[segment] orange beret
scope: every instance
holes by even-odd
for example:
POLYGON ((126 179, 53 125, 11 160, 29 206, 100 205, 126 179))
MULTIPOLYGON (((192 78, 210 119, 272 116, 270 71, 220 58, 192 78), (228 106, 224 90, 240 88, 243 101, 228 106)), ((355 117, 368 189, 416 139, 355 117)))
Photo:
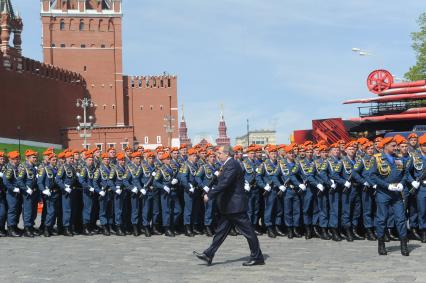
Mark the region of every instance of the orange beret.
POLYGON ((18 151, 13 151, 8 153, 8 158, 11 159, 18 159, 20 155, 18 151))
POLYGON ((45 156, 49 156, 52 152, 53 154, 53 149, 49 148, 43 152, 44 157, 45 156))
POLYGON ((85 159, 92 158, 93 158, 93 154, 91 153, 86 153, 84 156, 85 159))
POLYGON ((65 153, 64 152, 61 152, 58 154, 58 158, 63 159, 65 157, 65 153))
POLYGON ((165 153, 161 155, 160 160, 170 159, 170 154, 169 153, 165 153))
POLYGON ((210 150, 210 151, 207 152, 207 157, 211 156, 215 156, 215 152, 214 152, 210 150))
POLYGON ((295 149, 295 144, 293 143, 285 147, 285 152, 288 153, 289 153, 295 149))
POLYGON ((187 144, 184 143, 180 145, 180 149, 187 148, 187 144))
POLYGON ((305 141, 303 145, 306 147, 306 146, 313 145, 313 142, 309 140, 305 141))
POLYGON ((33 150, 29 149, 28 148, 25 152, 25 156, 27 157, 32 156, 36 156, 38 153, 33 150))
POLYGON ((380 143, 380 147, 382 147, 382 148, 387 144, 395 141, 394 138, 395 137, 386 137, 385 139, 384 137, 380 143))
POLYGON ((323 151, 327 151, 328 150, 327 146, 323 145, 321 145, 318 147, 318 151, 321 151, 319 152, 323 151))
POLYGON ((124 150, 126 151, 130 150, 134 150, 129 146, 126 146, 124 150))
POLYGON ((357 144, 356 141, 352 141, 350 142, 345 145, 345 149, 347 149, 349 147, 356 147, 357 144))
POLYGON ((117 160, 124 160, 125 158, 125 154, 120 152, 121 153, 118 153, 116 157, 117 157, 117 160))
POLYGON ((93 147, 95 148, 91 149, 91 153, 95 153, 95 152, 99 151, 99 148, 97 147, 93 147))
POLYGON ((374 145, 373 144, 373 143, 369 141, 369 142, 364 143, 362 146, 362 147, 364 150, 374 145))
POLYGON ((233 151, 243 151, 243 147, 240 145, 236 145, 233 147, 233 151))
POLYGON ((142 156, 141 152, 137 151, 135 153, 134 151, 131 155, 132 158, 141 157, 142 156))
POLYGON ((147 152, 147 158, 155 158, 155 153, 151 151, 147 152))
POLYGON ((423 145, 426 144, 426 134, 422 134, 424 135, 420 136, 418 141, 419 145, 423 145))
POLYGON ((56 154, 52 153, 48 156, 48 158, 49 160, 56 157, 56 154))
POLYGON ((73 157, 73 153, 70 151, 68 151, 64 153, 64 157, 66 158, 73 157))
POLYGON ((107 152, 109 152, 113 150, 115 151, 116 149, 113 147, 109 147, 111 148, 108 148, 107 152))
POLYGON ((171 147, 170 150, 170 152, 179 151, 179 148, 177 147, 171 147))
POLYGON ((102 153, 101 156, 102 159, 109 158, 108 154, 106 153, 102 153))
POLYGON ((270 146, 268 149, 269 152, 277 152, 278 148, 275 146, 270 146))
POLYGON ((256 151, 256 147, 249 146, 246 150, 247 153, 251 152, 255 152, 256 151))
POLYGON ((201 147, 199 150, 199 153, 203 152, 207 153, 207 149, 205 147, 201 147))
POLYGON ((1 151, 0 152, 0 157, 4 157, 5 155, 5 153, 1 151))
POLYGON ((418 135, 417 134, 413 132, 414 133, 410 133, 408 136, 408 139, 414 138, 418 138, 418 135))
POLYGON ((376 137, 374 140, 374 142, 380 142, 384 139, 381 137, 376 137))
POLYGON ((362 138, 358 138, 357 142, 362 145, 370 141, 366 138, 364 137, 360 137, 362 138))
POLYGON ((195 148, 190 148, 188 151, 188 155, 192 155, 197 154, 197 152, 195 148))
POLYGON ((324 140, 320 140, 320 142, 319 140, 317 144, 320 145, 326 145, 326 141, 324 140))
POLYGON ((329 149, 336 148, 340 148, 340 145, 338 143, 334 143, 330 145, 329 149))
POLYGON ((397 145, 403 144, 404 143, 408 143, 408 142, 403 136, 399 135, 397 136, 395 136, 394 139, 397 143, 397 145))

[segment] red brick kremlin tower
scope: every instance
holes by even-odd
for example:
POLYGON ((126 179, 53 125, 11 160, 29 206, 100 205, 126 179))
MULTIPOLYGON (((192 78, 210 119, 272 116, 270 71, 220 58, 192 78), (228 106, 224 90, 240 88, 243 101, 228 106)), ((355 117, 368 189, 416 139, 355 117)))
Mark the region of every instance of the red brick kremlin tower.
POLYGON ((188 131, 184 115, 184 109, 182 104, 182 115, 179 128, 179 136, 180 144, 186 144, 190 147, 192 147, 192 143, 190 138, 188 136, 188 131))
POLYGON ((219 146, 229 146, 230 144, 230 139, 231 138, 227 137, 227 129, 226 124, 224 118, 223 110, 223 106, 222 105, 222 110, 220 116, 220 120, 218 129, 219 135, 217 139, 216 140, 216 144, 219 146))

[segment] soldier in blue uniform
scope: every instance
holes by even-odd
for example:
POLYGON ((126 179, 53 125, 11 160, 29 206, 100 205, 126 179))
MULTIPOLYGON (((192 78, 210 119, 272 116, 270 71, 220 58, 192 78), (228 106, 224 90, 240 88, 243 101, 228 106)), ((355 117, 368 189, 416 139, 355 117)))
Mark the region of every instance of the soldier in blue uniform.
MULTIPOLYGON (((46 200, 47 196, 41 193, 39 193, 39 201, 43 203, 43 207, 40 220, 39 233, 40 235, 44 232, 47 209, 46 200)), ((54 153, 53 151, 53 147, 46 149, 43 153, 43 159, 37 166, 37 179, 38 179, 44 169, 44 167, 49 165, 49 158, 52 153, 54 153)))
POLYGON ((123 178, 123 182, 125 186, 129 191, 130 196, 131 212, 131 222, 134 236, 139 236, 139 223, 140 205, 140 192, 143 188, 142 181, 142 177, 143 171, 141 165, 141 159, 142 155, 139 151, 132 153, 132 163, 128 164, 126 172, 123 178))
POLYGON ((340 148, 339 144, 335 143, 330 146, 330 156, 327 161, 328 165, 327 169, 330 180, 330 187, 328 191, 329 207, 329 227, 332 233, 332 237, 334 241, 341 241, 340 234, 338 230, 339 226, 339 217, 340 213, 339 209, 340 201, 340 185, 338 188, 338 184, 345 184, 345 181, 340 175, 343 165, 340 159, 340 148))
POLYGON ((251 223, 257 235, 261 235, 262 233, 259 226, 260 208, 260 191, 256 181, 256 170, 259 165, 256 161, 255 158, 256 147, 247 147, 247 158, 243 160, 243 164, 245 183, 244 188, 248 195, 248 215, 251 223))
MULTIPOLYGON (((214 151, 208 151, 206 158, 206 163, 198 168, 196 176, 196 180, 198 185, 203 191, 203 195, 208 193, 215 185, 220 168, 216 167, 216 157, 214 151)), ((208 237, 212 237, 214 233, 213 225, 215 212, 215 204, 214 200, 209 199, 204 205, 204 221, 205 233, 208 237)))
POLYGON ((117 153, 117 165, 111 168, 109 178, 109 186, 113 192, 113 197, 112 195, 114 210, 114 219, 116 234, 118 236, 125 236, 125 233, 123 231, 123 211, 125 190, 123 182, 123 178, 126 172, 126 161, 127 163, 126 155, 122 153, 117 153))
POLYGON ((294 237, 302 237, 297 230, 300 226, 301 212, 301 203, 300 196, 298 192, 300 188, 292 182, 291 177, 291 173, 293 169, 296 165, 295 154, 295 144, 290 144, 284 148, 286 155, 285 159, 282 159, 279 164, 279 170, 277 173, 277 177, 280 182, 279 190, 282 195, 282 205, 284 208, 284 222, 288 229, 288 238, 291 239, 294 237))
POLYGON ((178 172, 173 170, 170 164, 171 162, 171 157, 169 153, 165 153, 161 155, 161 160, 163 164, 160 168, 158 168, 154 177, 154 186, 158 191, 161 195, 162 219, 163 226, 166 237, 174 237, 178 220, 181 215, 182 211, 179 200, 178 195, 178 191, 179 189, 177 176, 178 172))
MULTIPOLYGON (((157 169, 154 163, 155 158, 155 154, 152 152, 147 152, 145 161, 142 165, 143 174, 142 177, 143 188, 141 190, 143 207, 142 214, 142 223, 144 230, 145 236, 149 238, 153 232, 154 235, 161 235, 159 226, 160 220, 160 196, 162 196, 162 188, 160 189, 154 185, 154 180, 157 174, 157 169), (152 233, 151 232, 152 227, 152 233)), ((170 231, 166 231, 166 235, 170 235, 170 231)), ((166 225, 168 230, 170 228, 166 225)))
POLYGON ((3 176, 3 182, 7 190, 6 194, 7 206, 8 206, 7 213, 7 218, 8 232, 9 236, 14 237, 20 237, 21 234, 17 227, 19 220, 20 210, 19 206, 20 206, 22 202, 21 197, 21 191, 18 184, 18 172, 20 155, 17 151, 13 151, 8 153, 9 162, 6 166, 5 172, 3 176))
POLYGON ((83 230, 83 234, 89 236, 94 234, 91 230, 91 225, 94 221, 95 216, 93 203, 95 198, 95 190, 93 182, 94 174, 96 170, 94 163, 94 159, 92 153, 86 153, 84 157, 85 159, 85 163, 82 167, 78 176, 79 182, 82 187, 83 209, 82 218, 83 230))
POLYGON ((22 202, 23 209, 22 213, 24 225, 24 237, 34 237, 34 232, 33 228, 35 220, 37 213, 36 207, 38 200, 37 174, 37 170, 35 166, 37 159, 37 152, 30 149, 25 150, 26 162, 19 167, 18 173, 17 184, 20 189, 23 201, 22 202))
POLYGON ((257 169, 257 173, 256 178, 257 183, 264 191, 264 201, 265 205, 264 218, 265 225, 267 229, 267 233, 269 237, 274 238, 278 235, 282 236, 286 235, 279 229, 282 224, 282 205, 278 198, 278 192, 283 189, 284 189, 278 181, 276 177, 277 172, 279 167, 277 160, 277 149, 275 146, 271 146, 268 148, 269 154, 269 158, 264 161, 257 169))
POLYGON ((184 213, 183 218, 185 230, 185 235, 189 237, 193 237, 194 233, 191 224, 198 224, 199 220, 199 212, 201 205, 201 193, 197 187, 195 177, 198 170, 197 161, 197 153, 195 149, 192 148, 188 150, 188 159, 181 167, 178 175, 178 179, 181 186, 184 192, 184 213))
POLYGON ((109 154, 103 153, 101 156, 102 162, 98 169, 95 171, 93 179, 93 186, 95 191, 98 196, 99 204, 99 218, 102 231, 104 236, 110 236, 111 232, 111 227, 113 223, 113 213, 112 192, 110 187, 109 178, 111 172, 111 168, 110 163, 113 157, 111 157, 111 153, 114 153, 114 159, 115 157, 115 150, 110 149, 109 154))
POLYGON ((64 231, 63 232, 64 236, 74 236, 74 226, 76 222, 77 209, 76 204, 76 194, 77 174, 74 165, 74 156, 72 152, 69 151, 65 153, 65 163, 59 167, 57 175, 55 179, 57 184, 60 188, 62 193, 62 221, 64 231))
POLYGON ((5 156, 4 152, 0 152, 0 237, 6 237, 7 235, 5 228, 7 216, 7 208, 6 193, 7 191, 3 181, 4 174, 6 170, 5 157, 5 156))
POLYGON ((407 232, 406 219, 402 193, 407 179, 406 169, 402 160, 396 156, 395 152, 396 148, 396 143, 392 136, 382 139, 381 145, 383 149, 383 153, 375 155, 376 161, 371 173, 371 180, 377 185, 376 202, 377 207, 376 220, 376 231, 378 239, 378 251, 379 255, 386 255, 387 253, 385 246, 384 237, 386 227, 389 208, 393 207, 396 225, 400 240, 401 254, 405 256, 409 256, 409 251, 407 245, 407 232))
POLYGON ((58 210, 58 203, 60 196, 60 192, 58 187, 56 184, 55 179, 57 172, 57 157, 52 151, 51 154, 47 156, 47 161, 48 163, 38 168, 38 174, 39 176, 37 182, 40 191, 43 195, 45 200, 44 205, 46 208, 46 216, 44 228, 44 232, 43 233, 45 237, 50 237, 53 232, 53 228, 60 212, 58 210))
POLYGON ((407 169, 407 179, 408 187, 410 188, 409 192, 410 196, 415 198, 417 202, 418 216, 418 226, 421 232, 420 239, 422 243, 426 243, 426 172, 426 135, 422 135, 418 140, 419 146, 419 150, 417 153, 413 152, 411 156, 413 157, 408 164, 407 169))

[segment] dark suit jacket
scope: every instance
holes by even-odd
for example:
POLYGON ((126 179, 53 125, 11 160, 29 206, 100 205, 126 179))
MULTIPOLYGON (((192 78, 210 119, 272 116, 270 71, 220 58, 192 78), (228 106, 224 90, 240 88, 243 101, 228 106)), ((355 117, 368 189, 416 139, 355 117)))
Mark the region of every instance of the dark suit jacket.
POLYGON ((244 173, 239 163, 232 158, 228 160, 222 168, 220 175, 218 177, 218 183, 214 188, 209 191, 208 195, 209 199, 216 199, 216 204, 221 214, 230 214, 246 212, 248 205, 248 199, 246 194, 244 190, 244 173))

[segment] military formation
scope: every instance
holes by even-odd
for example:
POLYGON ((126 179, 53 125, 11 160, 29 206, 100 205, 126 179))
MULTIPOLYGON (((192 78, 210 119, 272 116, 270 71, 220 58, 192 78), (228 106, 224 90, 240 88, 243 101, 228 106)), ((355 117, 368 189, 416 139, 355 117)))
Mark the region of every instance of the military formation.
MULTIPOLYGON (((181 234, 191 237, 204 234, 212 237, 219 216, 214 201, 203 202, 204 195, 214 188, 222 166, 216 156, 216 147, 210 144, 198 145, 190 148, 184 144, 179 147, 159 147, 154 150, 144 149, 141 145, 134 149, 129 147, 118 153, 114 147, 102 152, 97 148, 80 151, 68 149, 57 154, 51 148, 42 153, 42 160, 38 160, 39 153, 28 149, 22 159, 18 152, 0 153, 0 237, 25 237, 61 235, 65 236, 102 234, 106 236, 144 235, 148 237, 164 234, 169 237, 181 234), (38 214, 38 204, 43 203, 42 213, 38 214), (40 226, 35 228, 36 217, 40 217, 40 226), (21 218, 23 229, 17 228, 21 218)), ((376 137, 373 142, 363 137, 349 142, 342 141, 329 145, 322 141, 315 144, 310 141, 299 144, 234 147, 235 155, 245 173, 245 188, 249 201, 248 215, 257 235, 265 234, 272 238, 280 237, 331 240, 335 241, 378 240, 378 251, 380 255, 387 255, 385 241, 400 240, 402 255, 409 256, 407 245, 409 239, 426 242, 426 135, 419 137, 412 132, 406 139, 399 135, 392 137, 376 137)), ((230 235, 238 235, 238 229, 232 229, 230 235)))

